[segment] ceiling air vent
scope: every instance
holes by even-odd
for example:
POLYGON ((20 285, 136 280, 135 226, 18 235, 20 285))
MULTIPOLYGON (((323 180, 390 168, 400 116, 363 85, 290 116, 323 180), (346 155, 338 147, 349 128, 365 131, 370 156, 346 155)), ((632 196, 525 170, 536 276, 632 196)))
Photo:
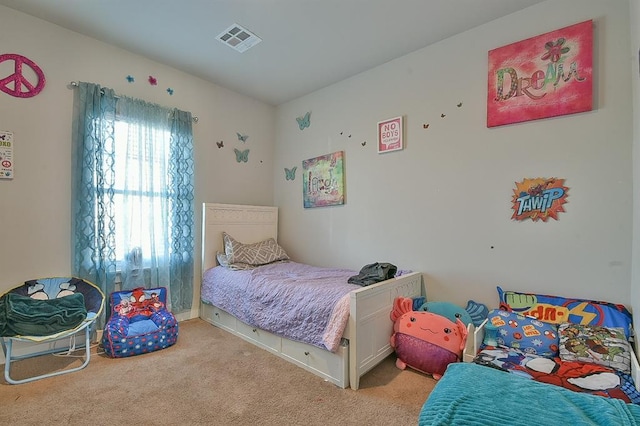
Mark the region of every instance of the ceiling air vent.
POLYGON ((217 36, 217 39, 237 51, 242 53, 254 46, 263 40, 248 30, 237 24, 234 24, 217 36))

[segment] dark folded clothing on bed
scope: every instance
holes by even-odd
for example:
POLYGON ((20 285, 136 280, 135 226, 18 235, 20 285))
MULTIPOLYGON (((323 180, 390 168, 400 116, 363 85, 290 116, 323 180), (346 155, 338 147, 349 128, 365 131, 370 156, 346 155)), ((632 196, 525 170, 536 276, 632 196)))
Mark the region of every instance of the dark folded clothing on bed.
POLYGON ((30 336, 45 336, 72 329, 79 325, 87 316, 83 293, 76 293, 60 298, 48 300, 35 299, 14 293, 8 293, 0 298, 0 336, 8 337, 17 335, 30 336))
POLYGON ((376 263, 365 265, 360 271, 358 275, 353 276, 348 279, 348 283, 366 286, 393 278, 394 278, 398 268, 394 265, 389 263, 380 263, 376 262, 376 263))

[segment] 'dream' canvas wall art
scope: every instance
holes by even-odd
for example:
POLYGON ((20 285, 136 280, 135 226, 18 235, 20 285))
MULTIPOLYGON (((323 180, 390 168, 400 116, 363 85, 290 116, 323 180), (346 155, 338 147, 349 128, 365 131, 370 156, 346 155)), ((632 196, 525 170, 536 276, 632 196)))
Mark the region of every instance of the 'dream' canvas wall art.
POLYGON ((487 111, 487 128, 515 123, 588 111, 592 110, 593 86, 593 21, 589 20, 489 51, 487 111))

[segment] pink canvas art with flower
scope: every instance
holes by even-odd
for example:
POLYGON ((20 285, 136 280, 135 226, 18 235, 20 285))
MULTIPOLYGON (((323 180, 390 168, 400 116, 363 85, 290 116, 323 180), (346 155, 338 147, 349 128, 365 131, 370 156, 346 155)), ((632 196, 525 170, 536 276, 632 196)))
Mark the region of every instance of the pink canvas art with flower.
POLYGON ((593 86, 592 73, 593 45, 593 22, 590 20, 567 27, 489 51, 488 89, 487 102, 487 126, 491 127, 538 119, 588 111, 592 109, 593 86))

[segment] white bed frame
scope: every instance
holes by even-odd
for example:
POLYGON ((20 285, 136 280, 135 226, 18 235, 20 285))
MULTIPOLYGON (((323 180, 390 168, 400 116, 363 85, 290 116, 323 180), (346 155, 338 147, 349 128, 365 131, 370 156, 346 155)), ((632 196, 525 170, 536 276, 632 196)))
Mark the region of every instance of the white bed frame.
MULTIPOLYGON (((336 353, 303 343, 289 340, 246 324, 221 309, 200 301, 200 317, 210 323, 234 334, 343 388, 358 389, 361 377, 394 351, 389 342, 393 326, 389 316, 396 296, 417 297, 424 295, 421 273, 415 272, 352 291, 350 295, 350 318, 339 349, 336 353)), ((245 244, 257 242, 272 237, 277 239, 278 212, 277 207, 203 203, 202 248, 202 272, 217 265, 216 253, 224 251, 223 246, 222 232, 226 232, 245 244)))
MULTIPOLYGON (((485 333, 485 325, 489 319, 485 319, 476 329, 473 324, 469 324, 468 329, 468 336, 465 349, 463 355, 463 362, 472 362, 476 355, 479 351, 483 342, 485 333)), ((636 389, 640 392, 640 365, 638 358, 633 349, 633 344, 630 347, 632 353, 631 360, 631 376, 634 382, 636 389)))

